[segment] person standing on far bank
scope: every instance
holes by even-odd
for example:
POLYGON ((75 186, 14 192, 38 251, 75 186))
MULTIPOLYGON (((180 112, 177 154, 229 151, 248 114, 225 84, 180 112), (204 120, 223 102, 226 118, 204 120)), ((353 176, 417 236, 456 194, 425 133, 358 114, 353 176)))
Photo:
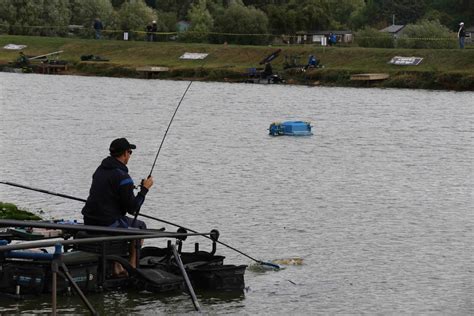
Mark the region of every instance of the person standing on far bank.
POLYGON ((461 49, 464 49, 464 45, 466 33, 465 32, 464 23, 462 22, 458 25, 460 26, 459 28, 458 35, 459 41, 459 45, 461 49))
POLYGON ((135 145, 130 143, 124 138, 118 138, 111 142, 109 150, 111 155, 104 159, 93 175, 89 195, 85 204, 82 210, 85 225, 92 225, 125 228, 133 227, 142 229, 146 229, 146 225, 143 221, 137 220, 133 223, 133 218, 126 216, 127 213, 133 215, 137 213, 142 205, 149 190, 153 184, 153 179, 151 176, 144 180, 136 197, 134 191, 135 187, 132 179, 129 175, 127 165, 132 154, 132 149, 136 149, 135 145))
POLYGON ((153 42, 157 41, 157 32, 158 30, 157 23, 156 21, 152 21, 152 26, 151 30, 152 34, 152 40, 153 42))
POLYGON ((100 19, 98 18, 96 18, 94 22, 93 27, 95 31, 95 39, 100 39, 101 37, 101 33, 103 29, 103 25, 100 19))
POLYGON ((152 26, 150 22, 148 25, 147 23, 146 30, 146 40, 150 42, 153 41, 152 26))

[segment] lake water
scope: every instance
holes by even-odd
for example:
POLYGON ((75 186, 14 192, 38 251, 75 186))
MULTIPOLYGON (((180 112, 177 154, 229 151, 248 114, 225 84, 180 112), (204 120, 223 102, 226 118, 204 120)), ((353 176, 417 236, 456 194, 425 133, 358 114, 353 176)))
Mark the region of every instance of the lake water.
MULTIPOLYGON (((171 126, 153 172, 155 183, 147 198, 141 212, 205 232, 217 227, 223 241, 254 257, 266 261, 297 256, 305 261, 300 267, 291 265, 278 272, 249 269, 245 274, 247 290, 239 297, 197 295, 206 314, 273 315, 346 314, 416 314, 465 315, 474 313, 474 213, 473 208, 474 92, 337 88, 192 82, 171 126), (309 137, 270 137, 267 130, 270 123, 284 120, 306 120, 312 122, 314 135, 309 137)), ((108 153, 108 146, 115 137, 126 137, 137 146, 128 165, 136 182, 148 174, 171 117, 189 82, 0 73, 0 179, 86 199, 94 170, 108 153)), ((91 295, 91 303, 103 314, 129 315, 181 314, 192 312, 194 307, 187 295, 165 297, 154 294, 111 292, 91 295)), ((45 218, 80 219, 81 202, 1 185, 0 200, 34 211, 42 211, 45 218)), ((46 313, 51 310, 49 296, 21 302, 0 298, 0 313, 46 313)), ((88 314, 79 299, 73 297, 59 297, 60 313, 88 314)), ((218 247, 218 253, 226 256, 226 263, 251 264, 251 260, 225 247, 218 247)), ((147 220, 150 227, 175 228, 147 220)), ((192 250, 193 240, 185 243, 185 250, 192 250)))

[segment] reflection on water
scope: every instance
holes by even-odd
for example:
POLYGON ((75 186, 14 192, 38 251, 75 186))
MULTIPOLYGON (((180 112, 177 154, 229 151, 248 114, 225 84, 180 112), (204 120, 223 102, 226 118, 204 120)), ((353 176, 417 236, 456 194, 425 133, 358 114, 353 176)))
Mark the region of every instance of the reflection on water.
MULTIPOLYGON (((141 212, 205 232, 217 227, 221 234, 220 240, 264 261, 295 257, 304 259, 304 265, 291 265, 280 271, 246 271, 246 292, 241 297, 229 299, 198 294, 204 310, 211 314, 407 314, 473 314, 473 225, 473 93, 425 91, 276 86, 193 82, 169 130, 153 174, 156 184, 147 197, 141 212), (312 121, 314 137, 270 137, 267 130, 270 123, 285 120, 312 121)), ((116 137, 126 137, 138 146, 129 165, 135 182, 147 175, 170 119, 188 83, 171 81, 0 74, 0 173, 3 180, 86 198, 94 169, 106 155, 109 142, 116 137)), ((149 293, 112 292, 91 295, 92 304, 106 314, 179 314, 193 311, 188 295, 165 297, 149 293)), ((4 186, 0 190, 0 199, 34 210, 43 209, 48 218, 80 218, 81 203, 4 186)), ((48 312, 49 302, 38 298, 32 301, 14 302, 1 299, 0 310, 4 313, 13 308, 29 313, 48 312)), ((63 297, 60 301, 62 311, 69 313, 86 313, 77 297, 63 297)), ((251 264, 248 259, 224 247, 218 247, 218 253, 226 256, 226 263, 251 264)), ((185 251, 192 249, 196 238, 185 241, 185 251)), ((164 225, 149 220, 150 228, 164 225)))

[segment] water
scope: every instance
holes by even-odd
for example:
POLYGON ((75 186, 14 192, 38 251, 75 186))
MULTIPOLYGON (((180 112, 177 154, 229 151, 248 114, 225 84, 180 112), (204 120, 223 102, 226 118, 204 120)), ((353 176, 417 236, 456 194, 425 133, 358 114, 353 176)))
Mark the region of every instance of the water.
MULTIPOLYGON (((262 260, 298 257, 305 259, 303 266, 289 266, 278 272, 246 271, 246 292, 238 297, 198 296, 204 311, 209 314, 302 314, 417 314, 462 315, 474 313, 473 158, 474 94, 439 91, 305 87, 193 82, 171 126, 154 170, 155 185, 147 197, 142 212, 201 231, 219 228, 222 241, 262 260), (315 134, 311 137, 269 137, 266 130, 271 122, 281 120, 310 120, 315 134)), ((59 76, 25 75, 0 73, 0 168, 1 180, 86 198, 93 171, 106 155, 111 139, 125 137, 138 146, 128 166, 136 182, 148 174, 167 126, 188 82, 59 76)), ((180 314, 194 311, 187 295, 165 297, 154 294, 110 292, 91 296, 92 304, 105 314, 180 314)), ((1 186, 0 199, 34 211, 43 211, 46 218, 80 218, 81 203, 12 187, 1 186)), ((46 313, 51 310, 47 296, 22 303, 1 298, 0 312, 46 313)), ((77 298, 60 297, 59 306, 62 313, 88 313, 77 298)), ((219 247, 218 252, 226 256, 226 263, 249 264, 253 261, 224 247, 219 247)), ((148 221, 150 227, 160 227, 164 225, 148 221)), ((188 241, 189 251, 194 241, 188 241)))

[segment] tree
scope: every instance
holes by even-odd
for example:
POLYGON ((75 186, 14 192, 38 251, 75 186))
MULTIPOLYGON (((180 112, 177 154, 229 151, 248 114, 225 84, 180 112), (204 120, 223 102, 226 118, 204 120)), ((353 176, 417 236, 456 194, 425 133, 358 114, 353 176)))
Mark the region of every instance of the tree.
POLYGON ((111 0, 111 4, 112 4, 114 8, 119 9, 122 5, 122 4, 126 2, 128 0, 111 0))
POLYGON ((365 4, 365 0, 329 0, 329 8, 330 22, 331 28, 352 28, 351 19, 354 13, 364 8, 365 4))
POLYGON ((301 22, 300 26, 300 30, 304 31, 315 30, 321 30, 328 29, 330 24, 330 9, 329 3, 325 0, 306 0, 301 4, 302 6, 300 16, 301 22))
POLYGON ((297 22, 299 18, 299 15, 296 11, 285 6, 271 5, 267 7, 267 13, 269 21, 270 26, 269 27, 272 34, 293 34, 298 31, 297 26, 297 22))
POLYGON ((171 12, 166 12, 156 11, 157 19, 157 24, 158 30, 165 32, 175 32, 176 30, 177 17, 175 13, 171 12))
MULTIPOLYGON (((456 30, 458 27, 460 21, 474 21, 474 1, 470 0, 429 0, 429 6, 432 10, 436 10, 440 15, 440 20, 443 24, 447 26, 452 30, 456 30)), ((433 14, 432 12, 425 15, 429 18, 433 14)))
POLYGON ((95 18, 100 18, 105 26, 106 25, 111 22, 110 21, 113 14, 113 8, 112 4, 110 0, 70 0, 70 8, 72 16, 71 21, 72 24, 82 25, 86 27, 90 27, 93 22, 95 18))
POLYGON ((71 13, 69 9, 69 0, 50 0, 44 2, 42 14, 43 23, 47 26, 50 24, 51 28, 47 28, 41 32, 41 35, 48 35, 52 36, 57 35, 63 35, 67 34, 69 22, 71 17, 71 13))
POLYGON ((268 39, 267 35, 260 35, 268 33, 268 19, 264 12, 253 7, 245 7, 241 1, 233 1, 223 12, 221 16, 216 17, 215 22, 215 32, 228 33, 229 35, 220 36, 213 40, 219 42, 226 41, 230 43, 245 44, 262 44, 267 43, 268 39), (240 34, 249 34, 247 35, 238 35, 240 34))
POLYGON ((191 24, 191 25, 188 31, 185 35, 186 40, 198 42, 203 42, 207 41, 209 34, 213 27, 213 19, 210 13, 207 9, 206 0, 199 0, 198 2, 192 5, 190 10, 188 14, 188 18, 191 24))
POLYGON ((351 24, 355 29, 359 29, 365 27, 375 27, 380 28, 386 24, 384 23, 380 24, 381 19, 381 8, 379 2, 375 0, 367 0, 364 7, 361 8, 354 13, 351 18, 351 24))
POLYGON ((6 22, 9 26, 9 34, 39 35, 45 35, 49 36, 58 35, 65 35, 67 32, 67 27, 69 23, 70 13, 67 0, 52 0, 48 1, 44 0, 31 1, 25 0, 2 0, 0 7, 0 19, 6 22))
POLYGON ((183 19, 186 17, 187 13, 191 6, 191 4, 195 1, 189 0, 159 0, 161 1, 156 1, 155 4, 156 9, 165 12, 173 12, 177 14, 177 18, 179 19, 183 19))
MULTIPOLYGON (((127 31, 140 31, 144 30, 146 23, 150 23, 151 21, 156 19, 156 14, 151 8, 147 6, 143 0, 129 0, 126 2, 124 2, 118 11, 117 14, 112 23, 112 28, 127 31)), ((135 32, 133 36, 142 38, 143 34, 135 32)))

